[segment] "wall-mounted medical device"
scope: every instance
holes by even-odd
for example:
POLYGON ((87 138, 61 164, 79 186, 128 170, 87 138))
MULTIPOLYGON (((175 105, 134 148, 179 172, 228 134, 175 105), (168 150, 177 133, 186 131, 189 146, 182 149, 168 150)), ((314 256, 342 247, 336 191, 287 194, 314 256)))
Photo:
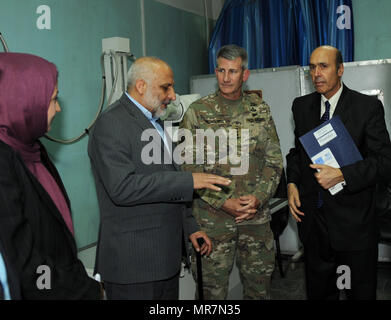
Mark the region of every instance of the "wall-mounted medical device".
POLYGON ((196 94, 180 95, 176 94, 176 100, 171 102, 172 103, 168 104, 167 109, 165 115, 160 118, 164 121, 170 121, 174 123, 178 123, 182 121, 184 115, 188 109, 191 103, 197 100, 202 97, 198 94, 196 94))
POLYGON ((174 142, 178 142, 178 134, 179 124, 182 120, 186 112, 189 108, 192 103, 197 100, 201 98, 200 94, 196 94, 180 95, 176 94, 176 100, 172 101, 171 103, 167 105, 167 109, 165 114, 161 118, 164 122, 164 126, 167 127, 168 125, 172 129, 166 132, 170 135, 170 139, 174 142))
POLYGON ((102 39, 102 51, 104 62, 104 70, 106 85, 106 90, 107 104, 109 105, 119 99, 126 90, 127 84, 127 73, 128 69, 127 64, 128 57, 135 58, 130 52, 130 40, 126 38, 116 37, 102 39))
POLYGON ((99 105, 95 117, 84 131, 74 138, 65 140, 52 137, 46 134, 46 138, 53 141, 65 144, 73 143, 79 140, 87 134, 95 122, 102 110, 105 104, 105 94, 106 96, 106 105, 108 106, 117 100, 123 93, 126 89, 127 83, 127 60, 130 58, 135 59, 134 55, 130 53, 130 43, 129 39, 117 37, 102 39, 102 53, 100 58, 100 62, 102 73, 102 85, 99 105))

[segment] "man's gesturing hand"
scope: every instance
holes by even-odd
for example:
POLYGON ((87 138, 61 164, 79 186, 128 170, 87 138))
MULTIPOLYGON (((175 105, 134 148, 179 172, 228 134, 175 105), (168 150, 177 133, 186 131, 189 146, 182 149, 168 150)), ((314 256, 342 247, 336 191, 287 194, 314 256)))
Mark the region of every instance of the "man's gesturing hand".
POLYGON ((228 179, 217 175, 212 174, 200 173, 192 173, 194 186, 194 189, 205 189, 205 188, 217 191, 221 191, 221 188, 220 188, 214 185, 219 185, 228 186, 231 182, 232 181, 228 179))

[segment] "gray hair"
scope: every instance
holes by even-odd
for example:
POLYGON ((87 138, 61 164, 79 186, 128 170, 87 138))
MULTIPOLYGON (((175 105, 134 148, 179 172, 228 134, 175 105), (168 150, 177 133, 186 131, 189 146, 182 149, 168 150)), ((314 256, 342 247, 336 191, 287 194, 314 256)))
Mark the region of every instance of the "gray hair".
POLYGON ((231 45, 226 45, 220 48, 217 53, 216 61, 216 65, 218 65, 217 63, 217 59, 219 58, 223 58, 229 60, 234 60, 240 57, 242 61, 242 69, 244 70, 248 68, 248 58, 247 51, 243 48, 233 44, 229 44, 231 45))
POLYGON ((131 66, 128 71, 127 76, 127 87, 128 89, 133 86, 135 86, 137 80, 140 79, 144 80, 148 84, 155 78, 155 74, 154 70, 163 63, 163 64, 168 65, 164 61, 158 58, 154 57, 141 57, 136 60, 131 66))

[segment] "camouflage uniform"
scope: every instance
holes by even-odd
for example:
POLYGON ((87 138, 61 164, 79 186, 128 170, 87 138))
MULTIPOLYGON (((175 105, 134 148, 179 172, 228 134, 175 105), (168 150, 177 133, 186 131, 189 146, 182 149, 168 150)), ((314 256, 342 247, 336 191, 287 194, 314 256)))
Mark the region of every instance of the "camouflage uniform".
MULTIPOLYGON (((219 129, 237 129, 237 155, 245 156, 240 152, 247 147, 250 152, 244 152, 249 164, 248 171, 238 175, 232 175, 231 169, 240 165, 226 164, 218 159, 227 158, 227 154, 219 150, 218 138, 215 139, 215 149, 204 146, 204 162, 196 164, 193 156, 194 164, 185 164, 181 167, 186 171, 212 173, 227 177, 232 180, 231 185, 218 192, 206 189, 198 191, 193 203, 193 212, 202 230, 206 232, 213 242, 213 252, 209 257, 203 256, 203 269, 204 295, 205 299, 226 299, 228 291, 228 281, 233 265, 235 255, 243 286, 243 299, 265 299, 270 298, 270 283, 271 275, 274 269, 274 248, 273 235, 269 225, 270 213, 268 202, 278 185, 283 165, 279 141, 269 106, 256 94, 243 93, 241 98, 236 101, 225 99, 218 91, 193 103, 185 115, 180 127, 191 130, 194 138, 193 145, 186 142, 187 148, 192 148, 199 159, 201 151, 196 149, 195 136, 197 129, 212 129, 214 132, 219 129), (235 224, 235 218, 220 208, 227 199, 252 194, 260 200, 260 205, 254 219, 245 221, 239 224, 235 224), (207 156, 216 152, 216 164, 207 163, 207 156), (243 133, 242 129, 249 129, 249 139, 242 139, 243 133), (221 158, 217 156, 222 154, 221 158)), ((196 279, 195 263, 192 263, 193 275, 196 279)), ((231 151, 233 146, 228 143, 231 151)))

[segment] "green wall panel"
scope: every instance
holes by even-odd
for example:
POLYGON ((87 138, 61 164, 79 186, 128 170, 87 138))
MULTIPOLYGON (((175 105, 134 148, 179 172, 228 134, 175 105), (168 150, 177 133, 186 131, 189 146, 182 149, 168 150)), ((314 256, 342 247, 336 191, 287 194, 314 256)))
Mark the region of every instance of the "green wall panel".
POLYGON ((151 55, 159 57, 168 62, 174 71, 175 81, 175 88, 178 94, 190 94, 189 79, 188 75, 193 75, 204 74, 208 72, 208 57, 205 32, 205 21, 204 17, 192 14, 163 4, 152 0, 145 0, 145 12, 148 12, 145 20, 147 41, 146 48, 147 55, 151 55))
POLYGON ((391 9, 391 1, 387 0, 353 0, 353 10, 355 34, 355 60, 360 61, 382 59, 391 59, 391 21, 390 17, 391 9))

